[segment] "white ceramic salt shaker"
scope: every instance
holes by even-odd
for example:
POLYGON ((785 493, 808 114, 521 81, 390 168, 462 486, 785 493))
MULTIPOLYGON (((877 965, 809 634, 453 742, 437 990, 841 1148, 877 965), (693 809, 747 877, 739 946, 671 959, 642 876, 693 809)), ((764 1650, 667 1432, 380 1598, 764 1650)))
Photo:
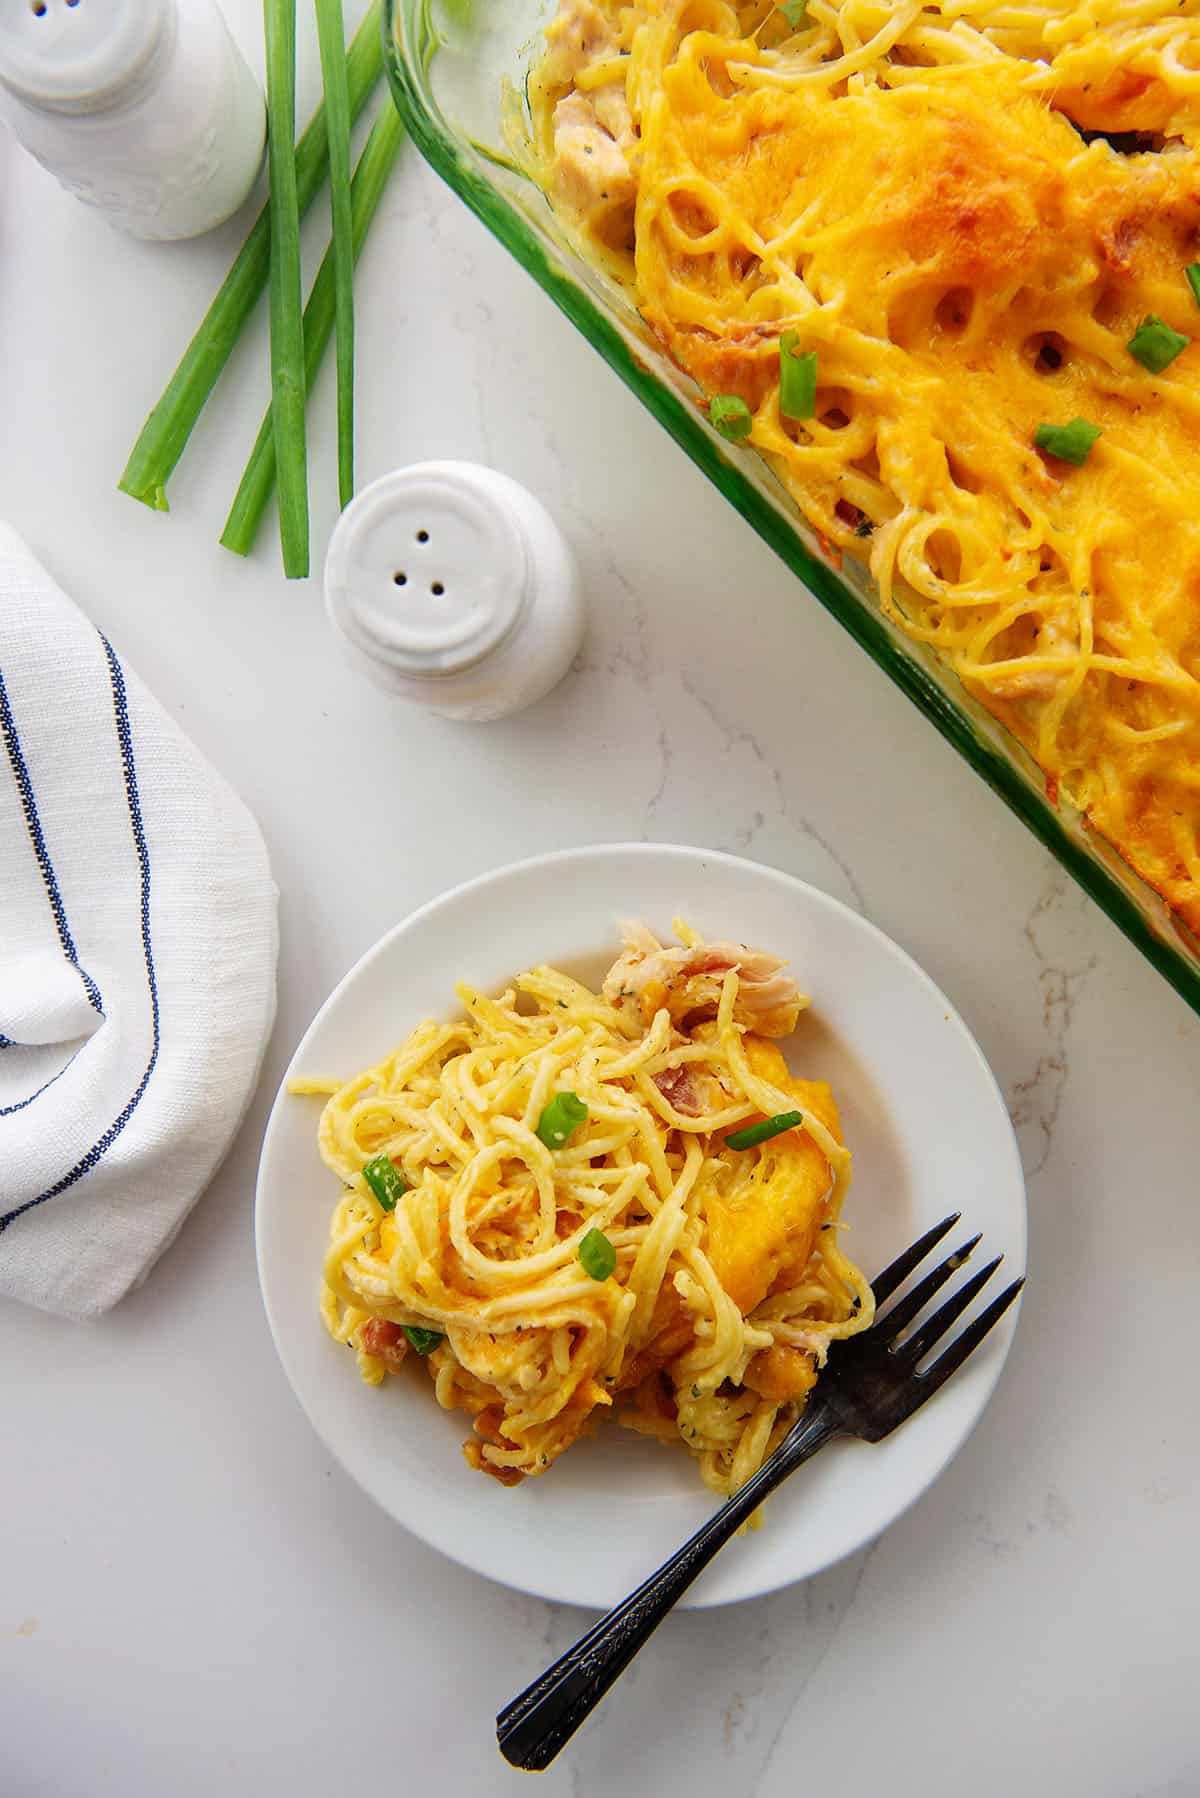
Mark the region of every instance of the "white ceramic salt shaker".
POLYGON ((395 694, 455 720, 486 721, 520 710, 545 695, 565 674, 583 639, 585 612, 577 567, 564 536, 541 502, 511 478, 479 464, 438 460, 398 469, 365 487, 341 515, 324 564, 327 613, 353 665, 395 694))
POLYGON ((19 140, 68 190, 135 236, 167 240, 191 237, 219 225, 243 203, 260 168, 265 137, 265 107, 260 87, 232 39, 215 0, 4 0, 0 8, 0 103, 19 140))

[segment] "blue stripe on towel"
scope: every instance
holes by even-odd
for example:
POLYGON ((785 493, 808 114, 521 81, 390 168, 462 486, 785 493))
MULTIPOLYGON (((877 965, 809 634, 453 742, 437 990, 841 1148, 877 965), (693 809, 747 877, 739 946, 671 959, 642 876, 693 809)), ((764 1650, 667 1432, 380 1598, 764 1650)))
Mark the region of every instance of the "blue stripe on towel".
POLYGON ((128 1104, 89 1151, 50 1188, 0 1218, 0 1233, 24 1213, 63 1192, 94 1168, 128 1123, 144 1095, 156 1065, 160 1046, 160 1011, 151 932, 151 869, 140 803, 133 743, 129 722, 127 693, 123 670, 109 642, 101 635, 100 640, 109 666, 118 742, 121 754, 132 833, 140 872, 140 919, 143 951, 152 1016, 153 1036, 151 1055, 143 1075, 128 1104))
POLYGON ((64 955, 78 971, 92 1006, 100 1015, 104 1015, 101 995, 95 983, 79 962, 54 869, 44 838, 32 784, 21 746, 2 671, 0 669, 0 732, 4 739, 34 852, 42 877, 64 955))
POLYGON ((67 1062, 58 1072, 26 1098, 22 1100, 6 1106, 0 1107, 0 1117, 10 1115, 25 1108, 56 1083, 68 1070, 80 1052, 76 1050, 69 1058, 67 1062))

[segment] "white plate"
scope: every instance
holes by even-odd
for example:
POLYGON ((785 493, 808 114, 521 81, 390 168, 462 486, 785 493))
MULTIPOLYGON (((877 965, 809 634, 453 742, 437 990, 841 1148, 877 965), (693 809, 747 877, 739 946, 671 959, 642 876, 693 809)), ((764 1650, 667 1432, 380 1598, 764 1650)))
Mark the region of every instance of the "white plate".
MULTIPOLYGON (((979 1229, 1013 1275, 1025 1262, 1024 1185, 1011 1125, 994 1077, 961 1020, 931 980, 876 928, 826 895, 771 868, 692 848, 632 844, 573 850, 509 867, 449 892, 396 927, 342 980, 302 1040, 288 1072, 343 1078, 380 1058, 426 1015, 452 1015, 455 979, 492 991, 535 962, 605 965, 617 945, 616 919, 637 916, 663 935, 679 914, 707 936, 747 941, 787 957, 812 1002, 787 1050, 795 1068, 833 1084, 854 1161, 846 1246, 870 1276, 937 1219, 961 1209, 960 1237, 979 1229)), ((509 1585, 555 1600, 605 1608, 627 1594, 710 1514, 714 1504, 690 1458, 614 1425, 573 1446, 548 1475, 507 1490, 468 1468, 459 1451, 469 1420, 436 1407, 430 1390, 404 1377, 370 1389, 359 1380, 353 1357, 327 1336, 316 1313, 319 1273, 338 1184, 319 1160, 315 1139, 320 1102, 279 1093, 266 1134, 257 1190, 257 1256, 268 1317, 286 1373, 318 1434, 351 1475, 397 1520, 454 1560, 509 1585)), ((765 1527, 729 1543, 684 1601, 700 1607, 749 1598, 810 1575, 872 1540, 925 1490, 964 1441, 994 1388, 1013 1334, 1015 1308, 938 1397, 881 1445, 838 1440, 794 1476, 767 1505, 765 1527)))

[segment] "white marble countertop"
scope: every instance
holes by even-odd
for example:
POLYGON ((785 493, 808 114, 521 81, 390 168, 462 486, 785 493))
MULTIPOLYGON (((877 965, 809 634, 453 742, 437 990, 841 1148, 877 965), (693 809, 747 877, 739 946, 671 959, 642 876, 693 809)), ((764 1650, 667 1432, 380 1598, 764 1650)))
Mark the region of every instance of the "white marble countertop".
MULTIPOLYGON (((494 1749, 493 1712, 581 1630, 585 1615, 505 1591, 446 1562, 391 1523, 330 1463, 283 1381, 257 1295, 251 1199, 262 1126, 281 1069, 311 1013, 352 960, 400 915, 454 882, 505 861, 566 843, 646 837, 738 850, 796 873, 864 911, 915 955, 962 1009, 1010 1098, 1029 1175, 1031 1279, 1008 1372, 979 1429, 934 1490, 873 1547, 805 1585, 739 1608, 674 1617, 538 1790, 597 1798, 670 1790, 726 1798, 877 1789, 929 1798, 1193 1798, 1200 1789, 1196 1400, 1200 1023, 733 513, 510 259, 407 150, 362 261, 359 478, 411 460, 447 454, 490 461, 540 492, 568 530, 586 571, 592 634, 577 670, 540 707, 501 725, 463 728, 403 710, 334 659, 317 584, 286 585, 271 531, 248 564, 215 543, 265 396, 265 318, 250 332, 172 485, 170 518, 140 509, 114 486, 133 436, 240 239, 240 226, 174 249, 120 239, 6 143, 0 143, 0 507, 258 813, 283 895, 279 1017, 260 1092, 230 1159, 145 1287, 94 1328, 0 1307, 5 1526, 0 1541, 0 1707, 5 1798, 312 1798, 332 1791, 503 1794, 521 1787, 494 1749)), ((313 518, 319 558, 335 515, 331 368, 314 396, 313 518)), ((259 67, 257 7, 229 0, 230 19, 259 67)), ((316 95, 312 44, 305 42, 301 114, 316 95)))

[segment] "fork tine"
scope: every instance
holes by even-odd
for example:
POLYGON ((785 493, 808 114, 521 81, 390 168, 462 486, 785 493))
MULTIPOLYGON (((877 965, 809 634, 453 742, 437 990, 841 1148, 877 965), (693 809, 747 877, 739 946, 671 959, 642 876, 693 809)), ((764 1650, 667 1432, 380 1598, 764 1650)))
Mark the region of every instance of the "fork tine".
POLYGON ((1011 1282, 962 1332, 924 1374, 918 1376, 914 1384, 918 1395, 912 1409, 916 1408, 935 1392, 955 1372, 980 1344, 1011 1305, 1025 1284, 1024 1278, 1020 1277, 1011 1282))
POLYGON ((1020 1280, 1011 1280, 1000 1294, 964 1330, 923 1374, 918 1374, 918 1384, 925 1389, 921 1402, 959 1370, 968 1356, 977 1349, 988 1332, 1002 1317, 1025 1284, 1025 1278, 1023 1274, 1020 1280))
POLYGON ((878 1322, 879 1334, 892 1342, 907 1325, 915 1319, 932 1297, 959 1267, 963 1266, 982 1238, 982 1233, 978 1233, 948 1257, 927 1275, 878 1322))
POLYGON ((876 1304, 881 1305, 890 1297, 928 1254, 960 1220, 961 1213, 955 1212, 938 1223, 888 1266, 872 1283, 876 1304))
POLYGON ((990 1279, 1001 1263, 1003 1256, 996 1256, 969 1279, 942 1304, 908 1340, 898 1346, 895 1352, 911 1366, 916 1366, 946 1333, 990 1279))

